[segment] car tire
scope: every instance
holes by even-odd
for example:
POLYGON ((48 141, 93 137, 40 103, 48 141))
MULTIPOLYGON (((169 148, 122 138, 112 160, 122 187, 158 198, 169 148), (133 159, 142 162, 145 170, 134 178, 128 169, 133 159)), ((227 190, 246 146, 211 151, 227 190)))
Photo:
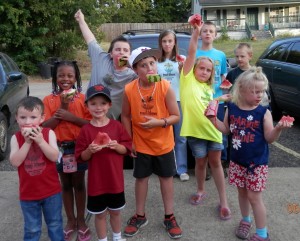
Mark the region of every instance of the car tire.
POLYGON ((8 127, 7 120, 6 116, 2 113, 0 111, 0 161, 4 160, 5 159, 8 147, 8 127))
POLYGON ((277 106, 274 96, 272 89, 271 90, 271 87, 269 91, 271 100, 270 104, 272 116, 274 120, 279 120, 281 118, 282 114, 282 112, 278 106, 277 106))

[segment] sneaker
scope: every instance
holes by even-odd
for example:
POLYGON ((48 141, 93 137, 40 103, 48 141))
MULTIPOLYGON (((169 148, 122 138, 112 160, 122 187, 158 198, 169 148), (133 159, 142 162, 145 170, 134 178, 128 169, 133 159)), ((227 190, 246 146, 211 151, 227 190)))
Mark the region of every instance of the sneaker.
POLYGON ((270 241, 269 234, 267 238, 263 238, 259 236, 256 234, 255 234, 251 236, 250 239, 247 240, 252 241, 270 241))
POLYGON ((141 218, 136 215, 135 215, 129 219, 125 228, 124 233, 125 236, 131 237, 138 233, 140 228, 141 228, 147 225, 148 223, 148 219, 147 221, 146 217, 141 218))
POLYGON ((180 227, 178 225, 174 215, 169 219, 165 219, 163 223, 168 233, 169 237, 174 239, 181 238, 182 236, 182 231, 180 227))
POLYGON ((181 175, 179 176, 181 181, 184 181, 182 182, 187 181, 189 180, 189 175, 186 173, 181 173, 183 174, 179 174, 181 175))
POLYGON ((236 236, 241 239, 247 239, 249 237, 250 233, 250 231, 252 224, 248 222, 241 220, 238 227, 235 232, 236 236))

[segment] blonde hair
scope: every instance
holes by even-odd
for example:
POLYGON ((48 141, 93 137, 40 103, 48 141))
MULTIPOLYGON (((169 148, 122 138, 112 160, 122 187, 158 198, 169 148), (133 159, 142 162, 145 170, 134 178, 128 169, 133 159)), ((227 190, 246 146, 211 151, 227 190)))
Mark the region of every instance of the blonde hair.
POLYGON ((207 61, 211 62, 212 66, 212 73, 210 77, 206 83, 212 87, 213 87, 214 81, 214 79, 215 69, 213 60, 211 58, 204 56, 202 56, 198 58, 195 60, 194 69, 193 67, 193 72, 195 72, 195 67, 203 60, 209 60, 207 61))
POLYGON ((234 50, 235 55, 236 54, 236 50, 244 48, 246 48, 248 54, 252 55, 253 54, 253 50, 251 45, 248 43, 242 42, 238 44, 237 44, 234 50))
POLYGON ((239 103, 244 97, 241 92, 243 92, 241 90, 249 89, 254 88, 256 83, 261 81, 264 82, 264 87, 266 91, 268 88, 268 80, 266 76, 263 72, 261 67, 252 66, 250 69, 242 73, 236 80, 232 90, 232 102, 238 105, 239 103))

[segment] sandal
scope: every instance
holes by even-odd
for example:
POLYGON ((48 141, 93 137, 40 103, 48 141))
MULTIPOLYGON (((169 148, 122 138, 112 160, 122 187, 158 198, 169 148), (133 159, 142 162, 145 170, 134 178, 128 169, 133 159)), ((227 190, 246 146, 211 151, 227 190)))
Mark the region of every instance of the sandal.
POLYGON ((203 204, 204 200, 207 196, 207 194, 205 193, 200 194, 196 193, 194 194, 190 197, 190 202, 192 205, 196 205, 203 204))
POLYGON ((219 213, 219 218, 224 221, 231 219, 232 215, 231 217, 231 212, 229 208, 222 208, 221 205, 218 205, 217 209, 219 213))
POLYGON ((67 230, 63 230, 64 236, 64 240, 66 241, 70 241, 72 238, 75 232, 75 230, 74 229, 71 229, 67 230))
POLYGON ((78 241, 89 241, 91 238, 91 233, 89 228, 87 226, 86 230, 82 231, 84 230, 78 230, 78 241))

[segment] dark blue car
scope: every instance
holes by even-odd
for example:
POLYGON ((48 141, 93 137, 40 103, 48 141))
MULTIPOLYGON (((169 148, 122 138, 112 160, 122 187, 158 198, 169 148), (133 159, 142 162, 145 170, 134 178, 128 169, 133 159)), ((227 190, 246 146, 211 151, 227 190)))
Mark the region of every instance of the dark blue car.
POLYGON ((19 101, 23 98, 29 95, 29 86, 27 76, 23 73, 20 70, 14 61, 10 57, 5 54, 0 52, 0 161, 4 159, 9 146, 8 139, 8 128, 13 124, 15 120, 15 116, 16 106, 19 101))
POLYGON ((276 40, 269 46, 259 58, 256 64, 257 66, 261 66, 269 81, 269 85, 271 100, 271 105, 273 117, 278 120, 282 114, 282 112, 286 112, 292 115, 300 116, 300 37, 291 37, 282 39, 276 40))

